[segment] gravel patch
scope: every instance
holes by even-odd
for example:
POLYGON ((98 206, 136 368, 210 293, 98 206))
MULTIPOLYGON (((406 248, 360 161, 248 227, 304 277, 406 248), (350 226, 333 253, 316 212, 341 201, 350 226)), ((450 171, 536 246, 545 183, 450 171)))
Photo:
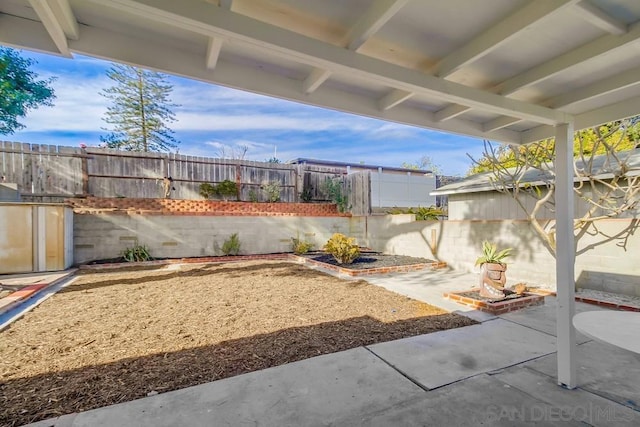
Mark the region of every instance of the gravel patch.
POLYGON ((301 255, 304 257, 312 260, 345 268, 356 270, 362 270, 398 266, 402 266, 426 263, 428 264, 436 262, 430 259, 415 257, 365 252, 351 264, 339 264, 332 255, 324 253, 312 253, 301 255))
POLYGON ((576 291, 576 296, 585 298, 589 298, 597 300, 616 304, 621 305, 626 305, 639 308, 640 310, 640 297, 630 296, 622 294, 617 294, 596 290, 595 290, 581 288, 576 291))

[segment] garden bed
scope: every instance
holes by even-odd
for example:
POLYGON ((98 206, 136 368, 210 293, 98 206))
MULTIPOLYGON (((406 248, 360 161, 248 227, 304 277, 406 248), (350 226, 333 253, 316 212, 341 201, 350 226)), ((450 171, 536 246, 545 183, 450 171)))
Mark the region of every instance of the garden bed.
POLYGON ((339 264, 332 255, 322 252, 315 252, 302 255, 299 257, 305 262, 345 274, 352 276, 360 276, 376 274, 383 274, 395 272, 404 272, 420 270, 427 268, 436 269, 446 267, 446 263, 431 260, 424 258, 396 255, 391 255, 374 252, 364 252, 355 260, 350 264, 339 264))
POLYGON ((122 402, 337 351, 472 324, 472 320, 399 295, 361 280, 344 280, 286 261, 252 261, 203 265, 167 265, 155 270, 129 271, 85 271, 70 285, 0 333, 0 425, 19 425, 47 418, 122 402))

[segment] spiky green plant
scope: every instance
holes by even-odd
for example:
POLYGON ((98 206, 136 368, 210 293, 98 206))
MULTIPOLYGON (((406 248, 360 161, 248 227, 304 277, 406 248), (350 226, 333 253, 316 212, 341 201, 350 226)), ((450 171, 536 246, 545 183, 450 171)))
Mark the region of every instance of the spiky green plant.
POLYGON ((239 254, 241 246, 240 240, 237 233, 233 233, 223 244, 222 251, 224 255, 232 255, 234 256, 239 254))
POLYGON ((482 245, 482 255, 476 260, 475 265, 481 265, 485 263, 490 263, 505 264, 504 259, 510 256, 512 248, 508 248, 503 250, 498 251, 497 246, 493 243, 487 242, 489 241, 484 241, 482 245))

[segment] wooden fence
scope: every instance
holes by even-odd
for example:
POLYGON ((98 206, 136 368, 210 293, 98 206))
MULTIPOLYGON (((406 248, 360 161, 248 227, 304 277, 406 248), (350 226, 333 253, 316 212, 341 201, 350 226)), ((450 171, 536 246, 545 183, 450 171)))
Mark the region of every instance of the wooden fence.
POLYGON ((349 195, 349 205, 354 209, 353 213, 370 212, 370 191, 367 172, 347 175, 340 169, 306 165, 296 165, 189 156, 170 153, 147 153, 120 151, 98 148, 79 148, 8 142, 0 142, 0 182, 17 183, 21 195, 35 201, 48 201, 56 198, 93 196, 107 197, 155 198, 164 196, 164 177, 173 179, 170 197, 177 199, 200 199, 199 188, 202 183, 217 184, 226 180, 234 181, 238 187, 240 200, 267 201, 267 195, 263 189, 264 184, 278 183, 280 187, 280 201, 286 202, 311 201, 329 201, 324 184, 327 179, 342 178, 343 192, 349 195))

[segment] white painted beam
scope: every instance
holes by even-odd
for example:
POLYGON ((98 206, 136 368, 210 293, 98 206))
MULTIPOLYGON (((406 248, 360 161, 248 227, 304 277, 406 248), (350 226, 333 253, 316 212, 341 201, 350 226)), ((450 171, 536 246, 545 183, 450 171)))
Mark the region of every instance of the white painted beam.
POLYGON ((520 32, 528 30, 536 23, 552 14, 570 6, 579 0, 547 0, 543 1, 531 1, 502 20, 491 25, 483 32, 475 36, 466 44, 448 55, 439 62, 432 71, 440 77, 446 77, 465 65, 486 55, 514 37, 518 36, 520 32))
POLYGON ((574 215, 574 199, 573 180, 574 176, 573 159, 573 138, 574 130, 572 124, 557 125, 555 131, 555 145, 556 149, 555 170, 556 245, 557 331, 557 360, 558 384, 573 390, 577 385, 576 372, 576 333, 572 321, 575 311, 575 269, 574 215))
POLYGON ((361 16, 351 29, 346 37, 346 47, 350 50, 356 51, 371 37, 406 4, 409 0, 375 0, 371 5, 361 16))
MULTIPOLYGON (((156 37, 152 40, 134 37, 95 27, 82 27, 82 37, 77 41, 70 42, 70 47, 74 52, 107 60, 125 63, 150 69, 274 97, 384 120, 480 138, 488 138, 489 134, 483 132, 479 123, 458 119, 452 119, 445 122, 435 121, 433 113, 401 104, 385 112, 380 111, 376 101, 366 96, 346 92, 326 85, 322 86, 310 95, 305 95, 300 89, 300 82, 284 76, 264 72, 246 65, 219 60, 214 74, 202 67, 202 56, 188 50, 176 48, 156 37)), ((503 129, 490 134, 492 140, 508 143, 520 143, 520 133, 503 129)))
POLYGON ((607 35, 590 42, 537 66, 507 80, 496 86, 497 91, 503 95, 509 95, 519 90, 549 78, 570 68, 580 66, 590 60, 609 53, 615 50, 628 48, 630 44, 640 41, 640 21, 629 27, 629 31, 621 36, 607 35))
POLYGON ((226 9, 227 10, 231 10, 233 2, 233 0, 220 0, 219 5, 220 3, 220 7, 222 7, 226 9))
POLYGON ((319 88, 321 84, 325 82, 330 76, 331 72, 325 69, 315 68, 309 75, 302 83, 302 91, 304 94, 308 94, 312 93, 319 88))
POLYGON ((570 114, 514 99, 510 99, 485 91, 442 79, 363 55, 238 14, 227 11, 222 8, 213 8, 204 2, 177 2, 169 0, 89 0, 117 10, 152 20, 162 25, 172 25, 190 31, 209 36, 218 36, 237 39, 269 52, 272 56, 279 56, 339 74, 346 74, 410 92, 427 95, 445 101, 483 109, 496 114, 507 115, 551 125, 567 121, 572 118, 570 114))
POLYGON ((378 107, 381 111, 385 111, 394 107, 408 99, 414 95, 414 93, 396 89, 390 92, 378 100, 378 107))
POLYGON ((50 0, 51 6, 67 38, 73 40, 77 40, 79 37, 79 28, 78 23, 69 3, 69 0, 50 0))
POLYGON ((484 123, 483 126, 483 131, 488 132, 492 132, 496 130, 504 128, 508 126, 522 121, 521 119, 507 116, 502 116, 484 123))
POLYGON ((465 105, 452 104, 442 109, 437 111, 434 116, 437 121, 440 122, 446 121, 456 117, 470 110, 471 108, 465 105))
POLYGON ((620 102, 612 104, 586 112, 579 114, 575 116, 575 125, 576 129, 582 129, 599 125, 605 123, 640 115, 640 95, 620 102))
POLYGON ((0 13, 0 44, 9 46, 21 49, 25 49, 58 56, 62 56, 56 45, 53 42, 47 31, 39 21, 30 20, 11 15, 0 13))
POLYGON ((603 30, 615 35, 623 35, 627 30, 627 26, 625 23, 618 20, 609 15, 601 9, 593 4, 588 0, 584 0, 577 4, 577 6, 574 10, 587 21, 603 30))
MULTIPOLYGON (((540 125, 527 130, 522 132, 522 144, 526 144, 539 141, 553 137, 555 130, 553 126, 545 125, 540 125)), ((576 127, 576 131, 580 129, 576 127)))
POLYGON ((554 97, 546 103, 553 108, 560 108, 583 101, 607 94, 618 90, 625 89, 635 86, 640 85, 640 66, 623 72, 570 92, 554 97))
POLYGON ((222 46, 223 42, 222 38, 216 37, 210 37, 208 44, 206 58, 206 68, 210 70, 214 70, 218 61, 219 56, 222 46))
POLYGON ((58 50, 63 56, 72 57, 68 47, 67 37, 50 4, 45 0, 29 0, 29 3, 38 16, 58 50))

